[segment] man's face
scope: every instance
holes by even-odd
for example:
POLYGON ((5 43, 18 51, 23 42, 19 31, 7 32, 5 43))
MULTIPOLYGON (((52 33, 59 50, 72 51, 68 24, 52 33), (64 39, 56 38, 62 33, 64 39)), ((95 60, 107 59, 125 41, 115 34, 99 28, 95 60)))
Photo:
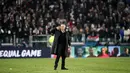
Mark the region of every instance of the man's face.
POLYGON ((125 52, 126 52, 127 55, 129 53, 129 49, 127 48, 125 52))
POLYGON ((61 24, 60 28, 61 30, 65 30, 65 25, 63 24, 61 24))

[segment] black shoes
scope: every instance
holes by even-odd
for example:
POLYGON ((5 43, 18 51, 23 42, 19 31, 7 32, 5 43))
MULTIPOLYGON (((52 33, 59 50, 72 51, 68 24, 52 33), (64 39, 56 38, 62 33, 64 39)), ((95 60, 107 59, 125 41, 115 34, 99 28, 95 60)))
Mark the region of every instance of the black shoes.
POLYGON ((54 70, 58 69, 54 67, 54 70))
POLYGON ((61 70, 69 70, 66 68, 61 68, 61 70))
MULTIPOLYGON (((66 68, 61 68, 61 70, 69 70, 66 68)), ((54 70, 57 70, 56 66, 55 68, 54 66, 54 70)))
POLYGON ((58 65, 55 65, 54 68, 54 70, 56 70, 58 65))

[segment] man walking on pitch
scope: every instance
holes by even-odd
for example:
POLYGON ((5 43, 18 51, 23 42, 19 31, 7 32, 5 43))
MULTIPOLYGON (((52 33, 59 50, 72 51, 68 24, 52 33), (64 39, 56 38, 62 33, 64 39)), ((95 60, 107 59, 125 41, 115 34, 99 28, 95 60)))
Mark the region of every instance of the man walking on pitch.
POLYGON ((58 66, 58 64, 60 57, 62 57, 62 61, 61 68, 63 70, 67 70, 69 69, 65 68, 65 61, 68 51, 68 46, 70 46, 70 34, 68 30, 67 32, 65 28, 67 27, 63 24, 61 24, 61 25, 57 27, 52 29, 51 32, 52 33, 55 35, 54 40, 52 47, 52 54, 58 55, 57 56, 55 61, 54 70, 56 70, 58 66))

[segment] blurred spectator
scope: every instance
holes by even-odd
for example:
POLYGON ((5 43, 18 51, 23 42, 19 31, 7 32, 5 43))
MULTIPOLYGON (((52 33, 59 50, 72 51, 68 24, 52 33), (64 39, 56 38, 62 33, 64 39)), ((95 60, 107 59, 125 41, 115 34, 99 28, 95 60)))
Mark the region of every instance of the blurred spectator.
POLYGON ((77 36, 78 42, 80 42, 84 41, 86 39, 83 40, 83 36, 84 30, 81 28, 80 27, 79 34, 77 36))
POLYGON ((90 33, 89 32, 89 27, 86 27, 85 30, 85 38, 87 41, 87 38, 90 33))
POLYGON ((121 39, 122 43, 124 40, 124 29, 123 27, 120 31, 121 39))
POLYGON ((73 34, 73 38, 72 38, 74 42, 75 42, 79 41, 77 39, 78 37, 77 36, 79 33, 79 31, 76 26, 73 26, 72 32, 73 34))

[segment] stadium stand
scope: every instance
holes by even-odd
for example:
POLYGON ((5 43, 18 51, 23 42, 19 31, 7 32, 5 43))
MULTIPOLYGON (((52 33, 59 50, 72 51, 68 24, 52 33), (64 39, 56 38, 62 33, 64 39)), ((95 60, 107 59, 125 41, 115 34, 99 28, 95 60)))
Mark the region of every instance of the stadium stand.
POLYGON ((130 43, 130 0, 0 0, 0 42, 3 43, 9 43, 13 41, 15 36, 16 40, 15 38, 16 43, 24 40, 28 41, 30 35, 39 35, 50 34, 49 29, 54 27, 60 24, 60 23, 64 23, 71 29, 73 34, 72 36, 74 36, 73 41, 77 42, 81 41, 83 36, 82 34, 85 34, 85 38, 87 40, 90 36, 94 37, 97 36, 99 37, 99 41, 114 41, 124 43, 130 43), (22 40, 17 40, 20 39, 22 40))

